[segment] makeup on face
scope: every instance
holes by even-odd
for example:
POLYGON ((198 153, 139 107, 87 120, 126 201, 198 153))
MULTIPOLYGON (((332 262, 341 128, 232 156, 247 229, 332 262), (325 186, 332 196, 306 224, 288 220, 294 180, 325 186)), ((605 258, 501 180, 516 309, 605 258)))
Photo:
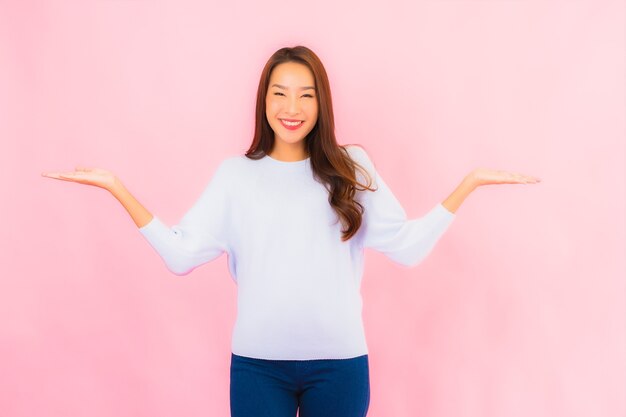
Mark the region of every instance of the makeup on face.
POLYGON ((277 65, 272 71, 266 97, 266 116, 269 124, 275 134, 273 147, 273 151, 279 154, 294 153, 300 154, 304 152, 304 140, 316 124, 318 116, 318 104, 314 77, 309 68, 303 64, 291 62, 287 62, 277 65))

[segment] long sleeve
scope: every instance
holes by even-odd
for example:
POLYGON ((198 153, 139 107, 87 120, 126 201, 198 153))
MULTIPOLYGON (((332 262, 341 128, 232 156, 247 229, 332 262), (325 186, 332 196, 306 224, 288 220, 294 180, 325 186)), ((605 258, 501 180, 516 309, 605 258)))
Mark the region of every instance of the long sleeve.
POLYGON ((410 267, 418 264, 429 254, 447 229, 456 215, 449 211, 440 203, 436 204, 428 213, 421 217, 409 220, 404 209, 378 172, 367 154, 362 148, 352 146, 351 151, 356 157, 356 161, 362 165, 373 178, 373 188, 377 187, 377 191, 359 191, 361 197, 359 201, 364 205, 362 241, 363 247, 368 247, 383 253, 392 260, 402 265, 410 267))
POLYGON ((177 275, 186 275, 199 266, 217 258, 229 248, 227 240, 228 234, 229 220, 227 216, 229 212, 229 200, 228 195, 230 178, 224 160, 220 165, 195 203, 184 215, 177 225, 169 227, 155 215, 150 222, 139 229, 141 233, 160 256, 170 271, 177 275))

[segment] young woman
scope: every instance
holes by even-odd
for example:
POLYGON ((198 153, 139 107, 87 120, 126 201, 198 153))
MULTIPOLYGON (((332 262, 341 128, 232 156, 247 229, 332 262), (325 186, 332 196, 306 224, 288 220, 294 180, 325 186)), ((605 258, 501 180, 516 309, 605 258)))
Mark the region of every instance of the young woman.
POLYGON ((476 187, 489 184, 536 183, 539 178, 502 171, 477 169, 467 175, 449 197, 420 218, 408 220, 403 208, 378 172, 364 147, 336 143, 331 95, 327 74, 318 56, 304 46, 280 49, 272 55, 262 71, 257 95, 255 136, 247 153, 224 159, 199 198, 176 226, 169 227, 143 207, 112 172, 103 169, 78 167, 74 172, 41 174, 48 177, 101 187, 112 193, 126 209, 141 232, 174 274, 183 275, 227 252, 229 271, 238 288, 238 313, 233 333, 230 378, 231 413, 233 417, 294 417, 298 409, 300 417, 365 417, 370 401, 368 351, 362 324, 360 287, 365 247, 380 251, 397 263, 413 267, 426 257, 454 219, 456 210, 476 187))

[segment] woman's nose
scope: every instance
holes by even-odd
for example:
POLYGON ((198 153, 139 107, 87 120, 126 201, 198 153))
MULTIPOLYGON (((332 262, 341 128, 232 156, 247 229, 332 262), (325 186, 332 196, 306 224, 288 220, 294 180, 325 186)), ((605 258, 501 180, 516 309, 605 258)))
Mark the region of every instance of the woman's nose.
POLYGON ((297 97, 293 97, 289 100, 288 105, 288 112, 292 114, 298 113, 299 111, 299 102, 297 97))

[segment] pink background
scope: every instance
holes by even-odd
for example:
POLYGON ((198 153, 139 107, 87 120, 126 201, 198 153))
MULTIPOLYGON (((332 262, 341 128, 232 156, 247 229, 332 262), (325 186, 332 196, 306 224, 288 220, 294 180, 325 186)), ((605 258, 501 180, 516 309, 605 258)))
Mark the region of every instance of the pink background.
POLYGON ((0 416, 228 416, 230 340, 236 309, 236 288, 227 271, 225 255, 181 278, 169 272, 118 202, 102 189, 40 177, 43 171, 70 170, 79 164, 112 169, 147 208, 173 226, 196 199, 222 158, 245 152, 252 138, 255 93, 262 66, 277 48, 303 44, 313 49, 325 64, 331 82, 339 143, 363 143, 411 218, 419 217, 449 194, 467 173, 477 167, 516 171, 542 178, 540 185, 486 185, 469 196, 450 229, 426 261, 408 269, 368 250, 362 292, 370 357, 371 393, 369 416, 559 417, 624 416, 626 412, 625 172, 625 4, 621 1, 389 1, 366 5, 361 1, 292 3, 119 0, 37 1, 0 1, 0 176, 2 221, 0 299, 0 416))

